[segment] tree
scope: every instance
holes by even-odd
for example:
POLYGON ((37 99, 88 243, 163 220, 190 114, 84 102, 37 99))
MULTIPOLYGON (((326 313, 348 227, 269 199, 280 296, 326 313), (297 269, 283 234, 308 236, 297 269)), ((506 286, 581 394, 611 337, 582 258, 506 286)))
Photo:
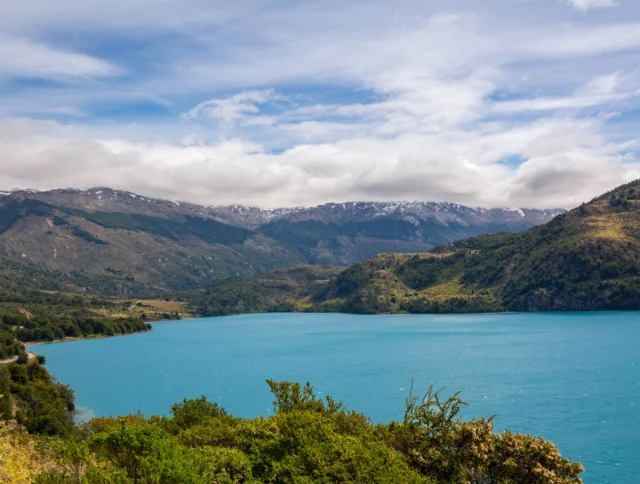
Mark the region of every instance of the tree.
POLYGON ((10 375, 6 365, 0 365, 0 420, 8 420, 13 418, 12 402, 10 388, 10 375))
POLYGON ((173 423, 181 429, 186 429, 198 425, 208 418, 223 416, 227 415, 226 411, 216 403, 208 402, 204 395, 197 399, 184 399, 182 403, 177 403, 171 406, 171 412, 173 415, 173 423))

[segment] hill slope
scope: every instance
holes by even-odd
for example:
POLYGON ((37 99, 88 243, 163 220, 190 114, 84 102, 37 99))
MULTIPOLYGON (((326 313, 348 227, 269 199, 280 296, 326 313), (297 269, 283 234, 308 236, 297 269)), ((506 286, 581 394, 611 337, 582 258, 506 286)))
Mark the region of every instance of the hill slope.
MULTIPOLYGON (((384 254, 346 269, 333 279, 308 291, 302 305, 305 310, 330 310, 361 313, 415 312, 456 312, 577 310, 640 309, 640 180, 621 187, 571 211, 558 216, 548 223, 520 233, 505 233, 475 237, 441 246, 423 254, 384 254)), ((300 302, 290 295, 273 294, 274 300, 279 304, 289 304, 293 309, 300 302)))
POLYGON ((44 281, 53 279, 69 281, 67 289, 76 291, 82 289, 92 293, 141 295, 161 291, 195 288, 212 281, 235 275, 248 275, 302 261, 299 257, 273 240, 247 229, 227 225, 206 217, 200 217, 177 212, 164 217, 137 213, 90 211, 54 205, 27 197, 23 198, 14 196, 0 204, 0 270, 6 271, 10 266, 15 272, 33 274, 35 287, 52 288, 44 281))
POLYGON ((207 207, 186 203, 153 199, 127 192, 105 188, 87 190, 69 190, 0 192, 0 275, 6 278, 29 278, 31 286, 47 289, 105 294, 143 296, 160 292, 195 289, 232 276, 245 277, 294 264, 304 263, 344 265, 362 261, 386 251, 413 252, 426 250, 436 245, 480 233, 521 230, 550 219, 559 212, 512 209, 473 209, 453 204, 419 203, 368 203, 330 204, 312 208, 263 209, 239 206, 225 207, 207 207))

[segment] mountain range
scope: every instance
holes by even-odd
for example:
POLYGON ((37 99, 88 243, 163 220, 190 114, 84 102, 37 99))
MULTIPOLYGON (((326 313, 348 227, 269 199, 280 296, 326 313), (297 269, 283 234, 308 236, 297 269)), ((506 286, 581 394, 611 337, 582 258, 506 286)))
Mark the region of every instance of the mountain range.
POLYGON ((169 291, 197 289, 232 276, 244 277, 297 264, 344 266, 361 262, 386 252, 409 253, 426 251, 438 245, 480 234, 520 231, 551 220, 564 210, 502 209, 471 208, 451 203, 421 202, 365 202, 333 203, 311 207, 268 209, 238 205, 218 207, 156 199, 106 187, 86 190, 64 189, 46 191, 22 190, 0 192, 0 269, 5 277, 5 284, 26 284, 44 289, 111 295, 151 295, 169 291))
POLYGON ((640 180, 620 187, 572 210, 557 216, 547 223, 519 233, 501 233, 474 237, 441 245, 426 252, 414 254, 389 253, 380 255, 336 273, 337 269, 299 266, 264 274, 248 279, 237 278, 221 282, 203 291, 195 291, 182 295, 202 315, 232 314, 240 312, 289 311, 337 311, 351 313, 410 313, 579 310, 640 310, 640 180))

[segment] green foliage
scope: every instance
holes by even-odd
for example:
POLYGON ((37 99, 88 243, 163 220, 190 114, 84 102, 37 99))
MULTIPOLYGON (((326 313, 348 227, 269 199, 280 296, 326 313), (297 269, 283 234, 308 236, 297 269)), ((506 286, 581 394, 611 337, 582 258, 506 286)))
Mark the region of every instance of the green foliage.
POLYGON ((265 273, 253 278, 232 278, 218 283, 205 290, 180 293, 176 299, 187 301, 195 313, 206 317, 261 312, 289 312, 301 310, 311 306, 311 300, 314 294, 327 280, 343 271, 341 267, 295 265, 288 268, 265 273))
POLYGON ((0 420, 8 420, 13 418, 13 413, 11 391, 11 382, 10 373, 6 365, 0 365, 0 420))
POLYGON ((125 334, 149 330, 151 325, 136 318, 102 318, 88 317, 54 316, 52 317, 36 317, 25 320, 22 326, 15 330, 15 335, 18 340, 24 342, 47 342, 67 338, 98 336, 111 336, 119 334, 125 334))
POLYGON ((431 300, 424 298, 414 298, 400 305, 400 309, 409 313, 418 314, 435 313, 433 314, 444 313, 478 313, 499 312, 504 311, 504 307, 500 301, 487 297, 483 297, 479 295, 474 297, 453 297, 443 300, 431 300))
POLYGON ((347 269, 336 277, 332 284, 332 288, 336 297, 345 297, 350 296, 367 286, 371 281, 371 272, 366 270, 366 265, 362 264, 358 264, 347 269))
POLYGON ((105 245, 109 243, 105 241, 82 229, 80 227, 74 226, 72 229, 72 235, 83 239, 89 242, 95 243, 101 245, 105 245))
POLYGON ((30 290, 6 291, 0 290, 0 360, 19 354, 23 351, 23 345, 19 342, 49 342, 66 338, 98 336, 108 336, 150 330, 150 325, 134 317, 106 317, 100 314, 100 310, 108 310, 115 311, 121 308, 117 303, 109 300, 30 290))
MULTIPOLYGON (((9 381, 10 397, 16 405, 17 411, 14 416, 18 422, 24 425, 29 432, 48 435, 69 435, 73 430, 73 422, 71 416, 74 409, 74 393, 69 387, 58 382, 49 375, 45 368, 36 361, 32 361, 26 364, 12 363, 6 365, 9 375, 9 381)), ((10 418, 5 412, 4 418, 10 418)))
POLYGON ((321 400, 317 399, 313 392, 313 388, 308 381, 303 388, 298 382, 277 382, 273 380, 267 380, 270 389, 275 398, 274 403, 274 409, 276 413, 289 413, 293 411, 304 411, 308 410, 321 413, 330 414, 335 414, 344 409, 344 403, 334 401, 332 397, 326 396, 326 404, 321 400))
POLYGON ((171 406, 171 412, 173 416, 172 422, 180 429, 188 429, 201 423, 205 420, 211 418, 226 416, 226 411, 216 403, 208 402, 203 395, 198 399, 184 399, 182 403, 177 403, 171 406))
POLYGON ((54 439, 48 452, 54 455, 56 467, 41 474, 39 483, 110 482, 157 484, 164 483, 257 483, 261 482, 294 483, 436 483, 507 484, 580 483, 581 465, 564 459, 553 445, 541 439, 507 432, 494 434, 491 419, 461 421, 459 411, 464 403, 457 394, 445 399, 431 387, 421 399, 410 392, 403 421, 375 425, 363 415, 350 411, 329 397, 324 402, 316 397, 311 386, 269 380, 269 385, 274 395, 275 414, 267 418, 243 419, 233 417, 203 397, 173 405, 171 418, 159 417, 144 418, 139 414, 124 417, 95 419, 67 439, 54 439))
POLYGON ((542 484, 551 482, 565 484, 582 482, 579 476, 584 469, 581 465, 562 458, 557 449, 551 443, 525 435, 513 434, 508 431, 498 434, 493 433, 492 419, 483 418, 465 422, 459 418, 460 408, 466 404, 457 393, 445 399, 441 398, 441 391, 434 391, 432 385, 423 397, 413 396, 413 383, 407 400, 403 423, 393 422, 386 426, 378 426, 378 434, 389 446, 402 452, 408 459, 411 466, 437 482, 485 484, 483 483, 521 483, 542 484))
POLYGON ((4 322, 4 320, 0 315, 0 360, 4 360, 19 355, 23 352, 23 345, 16 341, 15 334, 10 325, 4 322))

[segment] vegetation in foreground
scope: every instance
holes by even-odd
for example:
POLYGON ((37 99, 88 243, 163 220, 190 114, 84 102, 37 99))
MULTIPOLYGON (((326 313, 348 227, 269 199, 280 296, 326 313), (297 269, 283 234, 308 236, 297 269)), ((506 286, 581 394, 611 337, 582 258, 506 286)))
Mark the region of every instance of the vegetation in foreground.
POLYGON ((403 420, 380 425, 328 397, 323 401, 315 397, 311 385, 301 386, 296 383, 267 381, 275 397, 274 406, 275 414, 267 418, 243 419, 231 416, 223 408, 202 398, 184 401, 171 407, 171 417, 157 416, 146 418, 139 414, 115 418, 94 419, 63 438, 28 435, 15 423, 0 424, 0 481, 52 483, 259 483, 263 482, 304 483, 490 483, 547 484, 580 483, 583 467, 562 457, 552 444, 540 438, 507 432, 494 433, 491 419, 461 420, 459 414, 463 402, 457 394, 445 400, 431 387, 422 398, 409 395, 403 420))
POLYGON ((282 291, 275 283, 287 269, 247 279, 235 279, 218 283, 206 291, 187 292, 181 295, 197 313, 208 316, 241 312, 298 311, 361 313, 443 313, 523 311, 639 310, 640 306, 640 180, 616 189, 548 222, 524 232, 480 236, 441 246, 422 254, 384 254, 350 267, 329 279, 305 284, 302 279, 295 291, 282 291))

